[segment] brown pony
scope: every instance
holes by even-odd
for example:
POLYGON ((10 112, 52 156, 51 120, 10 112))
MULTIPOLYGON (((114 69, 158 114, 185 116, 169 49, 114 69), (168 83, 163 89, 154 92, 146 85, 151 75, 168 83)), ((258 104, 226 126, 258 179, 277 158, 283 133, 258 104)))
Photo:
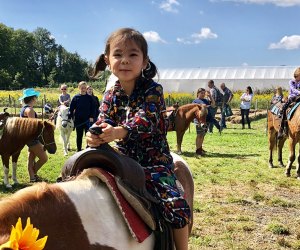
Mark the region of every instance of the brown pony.
POLYGON ((173 107, 168 107, 167 109, 167 113, 173 112, 170 114, 168 114, 169 120, 169 124, 168 131, 176 131, 177 141, 177 152, 178 154, 182 154, 181 147, 185 131, 187 130, 190 124, 194 119, 198 120, 199 124, 204 127, 206 126, 206 117, 208 112, 207 109, 206 105, 202 104, 201 104, 191 103, 193 104, 189 104, 183 105, 177 108, 177 109, 173 107))
POLYGON ((272 168, 274 167, 273 162, 273 153, 275 149, 277 149, 278 157, 278 162, 280 167, 284 167, 284 165, 282 159, 282 149, 287 138, 288 137, 284 137, 279 139, 277 138, 279 129, 280 128, 281 120, 278 116, 274 115, 270 110, 268 110, 267 117, 268 132, 269 152, 269 167, 272 168))
MULTIPOLYGON (((154 234, 150 232, 149 236, 140 242, 133 238, 127 226, 120 210, 107 186, 96 177, 84 175, 88 171, 84 171, 75 180, 53 184, 39 183, 21 190, 9 197, 3 199, 0 203, 0 245, 8 241, 12 226, 15 225, 19 217, 22 219, 23 228, 26 223, 26 218, 30 217, 32 225, 40 231, 39 239, 47 235, 48 239, 46 244, 45 249, 65 250, 74 249, 91 249, 95 250, 99 249, 122 249, 147 250, 154 249, 154 234)), ((175 166, 174 170, 185 191, 185 197, 190 206, 192 213, 193 207, 194 184, 192 176, 187 164, 180 156, 172 154, 175 166)), ((192 223, 189 225, 191 232, 192 223)))
POLYGON ((49 122, 36 119, 26 119, 18 117, 8 118, 5 124, 2 137, 0 140, 0 153, 2 160, 4 172, 4 185, 9 188, 12 186, 9 183, 8 177, 9 171, 9 159, 12 155, 12 163, 13 167, 12 172, 12 177, 14 184, 18 183, 16 175, 17 165, 17 161, 21 151, 26 144, 35 139, 38 138, 40 142, 44 145, 44 147, 50 154, 54 154, 56 151, 56 146, 55 142, 54 133, 55 127, 49 122))
MULTIPOLYGON (((300 111, 299 106, 294 112, 293 116, 292 117, 288 122, 288 128, 289 148, 289 160, 286 167, 286 172, 285 172, 287 177, 290 177, 290 173, 292 166, 293 163, 296 157, 295 153, 295 149, 296 145, 300 142, 300 111)), ((298 153, 296 171, 298 180, 299 178, 300 180, 300 153, 298 153)))

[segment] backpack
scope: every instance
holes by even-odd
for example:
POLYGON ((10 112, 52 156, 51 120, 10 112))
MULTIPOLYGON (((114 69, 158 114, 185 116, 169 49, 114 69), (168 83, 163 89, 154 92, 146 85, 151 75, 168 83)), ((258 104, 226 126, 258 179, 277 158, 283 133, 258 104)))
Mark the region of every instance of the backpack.
POLYGON ((214 87, 214 88, 216 91, 216 101, 215 99, 216 104, 219 104, 223 102, 223 95, 218 88, 214 87))

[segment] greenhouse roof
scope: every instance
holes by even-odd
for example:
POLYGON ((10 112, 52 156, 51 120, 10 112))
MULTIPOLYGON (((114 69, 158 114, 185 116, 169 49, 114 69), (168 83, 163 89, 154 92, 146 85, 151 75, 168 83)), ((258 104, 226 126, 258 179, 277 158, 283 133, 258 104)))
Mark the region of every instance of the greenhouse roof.
POLYGON ((163 69, 159 70, 159 79, 224 79, 222 80, 231 79, 289 79, 293 77, 293 74, 297 66, 248 66, 246 67, 220 67, 198 68, 187 68, 175 69, 177 68, 169 69, 163 69))

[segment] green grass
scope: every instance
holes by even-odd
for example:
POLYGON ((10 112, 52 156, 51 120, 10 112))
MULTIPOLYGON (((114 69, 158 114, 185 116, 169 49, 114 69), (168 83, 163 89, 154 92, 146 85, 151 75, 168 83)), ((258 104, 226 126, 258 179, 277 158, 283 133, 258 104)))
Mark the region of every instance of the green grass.
MULTIPOLYGON (((191 123, 190 131, 186 132, 182 147, 184 159, 189 163, 194 177, 195 187, 194 224, 190 241, 190 249, 254 249, 300 249, 300 183, 295 177, 295 168, 292 169, 292 177, 288 178, 284 176, 284 169, 277 167, 272 169, 268 168, 268 144, 266 132, 266 118, 252 123, 253 130, 241 129, 241 125, 228 123, 228 128, 224 130, 221 136, 216 132, 205 136, 204 148, 208 153, 203 157, 195 156, 195 129, 191 123)), ((56 131, 58 149, 56 155, 49 155, 49 160, 38 173, 50 182, 55 182, 63 164, 67 158, 63 156, 62 146, 58 139, 58 132, 56 131)), ((0 185, 0 197, 7 196, 28 184, 28 175, 26 167, 27 155, 27 147, 25 147, 21 154, 18 165, 18 177, 21 185, 9 191, 0 185)), ((171 150, 176 151, 176 132, 169 132, 168 137, 171 150)), ((75 132, 73 132, 71 141, 72 149, 71 154, 75 153, 75 132)), ((283 155, 284 162, 287 162, 288 152, 287 145, 285 145, 283 155)), ((0 176, 2 180, 3 174, 1 170, 0 176)), ((278 165, 275 157, 274 164, 278 165)))

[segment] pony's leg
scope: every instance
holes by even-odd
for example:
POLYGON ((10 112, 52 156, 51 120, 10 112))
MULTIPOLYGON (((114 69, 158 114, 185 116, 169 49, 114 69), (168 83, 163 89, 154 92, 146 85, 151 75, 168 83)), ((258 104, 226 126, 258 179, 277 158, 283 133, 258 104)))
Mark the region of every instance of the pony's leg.
POLYGON ((284 167, 284 165, 282 159, 282 151, 284 144, 286 140, 286 138, 281 138, 283 139, 279 139, 278 142, 278 162, 280 167, 284 167))
POLYGON ((286 167, 286 171, 285 173, 287 177, 290 177, 290 173, 292 165, 295 159, 295 146, 296 144, 292 138, 290 138, 289 141, 289 151, 290 151, 289 155, 289 159, 288 163, 286 167))
POLYGON ((62 130, 61 132, 61 136, 63 143, 64 156, 67 156, 68 155, 67 144, 67 139, 65 134, 62 130))
POLYGON ((16 173, 17 169, 17 163, 19 156, 21 152, 20 150, 19 152, 14 154, 13 156, 12 154, 12 177, 14 184, 19 184, 19 182, 18 182, 16 173))
POLYGON ((297 164, 296 169, 297 179, 300 179, 300 148, 298 149, 297 164))
POLYGON ((185 131, 181 132, 183 131, 176 131, 177 139, 177 152, 178 154, 182 154, 181 147, 183 139, 183 136, 185 131))
POLYGON ((275 133, 274 129, 269 129, 268 133, 269 149, 269 167, 272 168, 274 167, 273 162, 273 151, 275 147, 276 143, 276 139, 275 137, 276 133, 275 133))
POLYGON ((67 141, 66 139, 67 145, 67 149, 69 152, 71 148, 70 145, 70 138, 71 132, 72 131, 68 132, 67 137, 67 141))
POLYGON ((9 156, 3 156, 2 154, 1 158, 2 156, 3 169, 4 173, 3 182, 6 187, 6 188, 10 188, 12 187, 9 183, 9 156))

